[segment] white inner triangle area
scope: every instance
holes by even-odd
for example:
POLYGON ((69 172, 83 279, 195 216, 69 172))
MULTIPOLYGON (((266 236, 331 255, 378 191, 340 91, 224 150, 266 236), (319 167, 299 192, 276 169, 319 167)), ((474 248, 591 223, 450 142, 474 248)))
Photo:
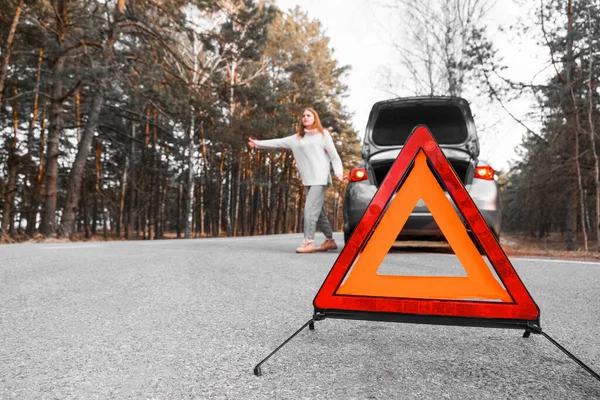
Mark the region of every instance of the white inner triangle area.
POLYGON ((384 297, 440 299, 458 299, 463 300, 482 299, 506 302, 512 302, 512 298, 503 286, 496 278, 470 238, 457 213, 427 165, 427 159, 422 151, 415 157, 415 164, 409 175, 387 209, 362 252, 358 257, 346 277, 345 282, 337 289, 336 294, 384 297), (462 266, 464 273, 456 276, 411 276, 383 275, 379 269, 419 199, 424 201, 462 266))

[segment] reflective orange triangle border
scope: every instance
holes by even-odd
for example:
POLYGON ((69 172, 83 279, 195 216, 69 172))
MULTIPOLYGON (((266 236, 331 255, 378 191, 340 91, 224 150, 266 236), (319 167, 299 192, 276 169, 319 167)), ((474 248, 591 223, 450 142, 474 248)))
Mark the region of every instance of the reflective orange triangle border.
POLYGON ((540 311, 489 228, 427 127, 418 125, 411 134, 321 287, 313 302, 315 313, 330 314, 338 311, 346 313, 389 313, 422 316, 490 319, 539 322, 540 311), (379 267, 420 197, 424 200, 467 273, 467 277, 389 276, 376 274, 379 267), (468 235, 466 229, 431 171, 436 173, 484 251, 504 287, 494 277, 468 235))

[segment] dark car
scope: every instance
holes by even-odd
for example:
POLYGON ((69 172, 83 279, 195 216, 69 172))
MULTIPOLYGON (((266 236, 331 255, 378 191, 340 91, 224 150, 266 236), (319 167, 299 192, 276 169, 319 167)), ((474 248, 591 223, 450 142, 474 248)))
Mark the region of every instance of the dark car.
MULTIPOLYGON (((365 133, 362 150, 363 163, 352 169, 349 175, 349 182, 344 199, 344 237, 347 241, 363 215, 373 197, 412 131, 418 125, 426 125, 432 134, 494 234, 499 238, 501 221, 501 209, 495 171, 485 162, 478 159, 480 151, 478 138, 470 107, 466 100, 458 97, 409 97, 378 102, 372 107, 365 133)), ((425 239, 444 240, 442 233, 423 201, 420 199, 397 239, 425 239)))

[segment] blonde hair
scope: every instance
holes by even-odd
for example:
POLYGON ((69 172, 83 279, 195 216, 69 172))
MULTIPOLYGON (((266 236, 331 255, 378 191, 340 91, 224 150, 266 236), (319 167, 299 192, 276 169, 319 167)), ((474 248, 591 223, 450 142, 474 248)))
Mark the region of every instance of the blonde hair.
MULTIPOLYGON (((314 115, 314 121, 312 125, 306 129, 315 129, 324 136, 324 128, 322 127, 320 119, 318 113, 312 108, 308 107, 303 110, 302 114, 304 114, 305 111, 308 111, 314 115)), ((297 133, 300 138, 305 137, 305 128, 302 122, 302 115, 301 115, 299 119, 299 123, 297 125, 297 133)))

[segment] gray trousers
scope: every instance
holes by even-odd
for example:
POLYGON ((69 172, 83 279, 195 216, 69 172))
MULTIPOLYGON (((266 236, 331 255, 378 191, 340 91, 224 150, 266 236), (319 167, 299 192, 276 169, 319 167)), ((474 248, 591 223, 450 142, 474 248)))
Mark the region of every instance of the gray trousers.
POLYGON ((319 228, 324 235, 328 238, 332 238, 333 232, 325 212, 324 203, 326 192, 329 185, 315 185, 313 186, 305 186, 306 196, 304 210, 304 238, 307 240, 314 240, 316 228, 319 228))

